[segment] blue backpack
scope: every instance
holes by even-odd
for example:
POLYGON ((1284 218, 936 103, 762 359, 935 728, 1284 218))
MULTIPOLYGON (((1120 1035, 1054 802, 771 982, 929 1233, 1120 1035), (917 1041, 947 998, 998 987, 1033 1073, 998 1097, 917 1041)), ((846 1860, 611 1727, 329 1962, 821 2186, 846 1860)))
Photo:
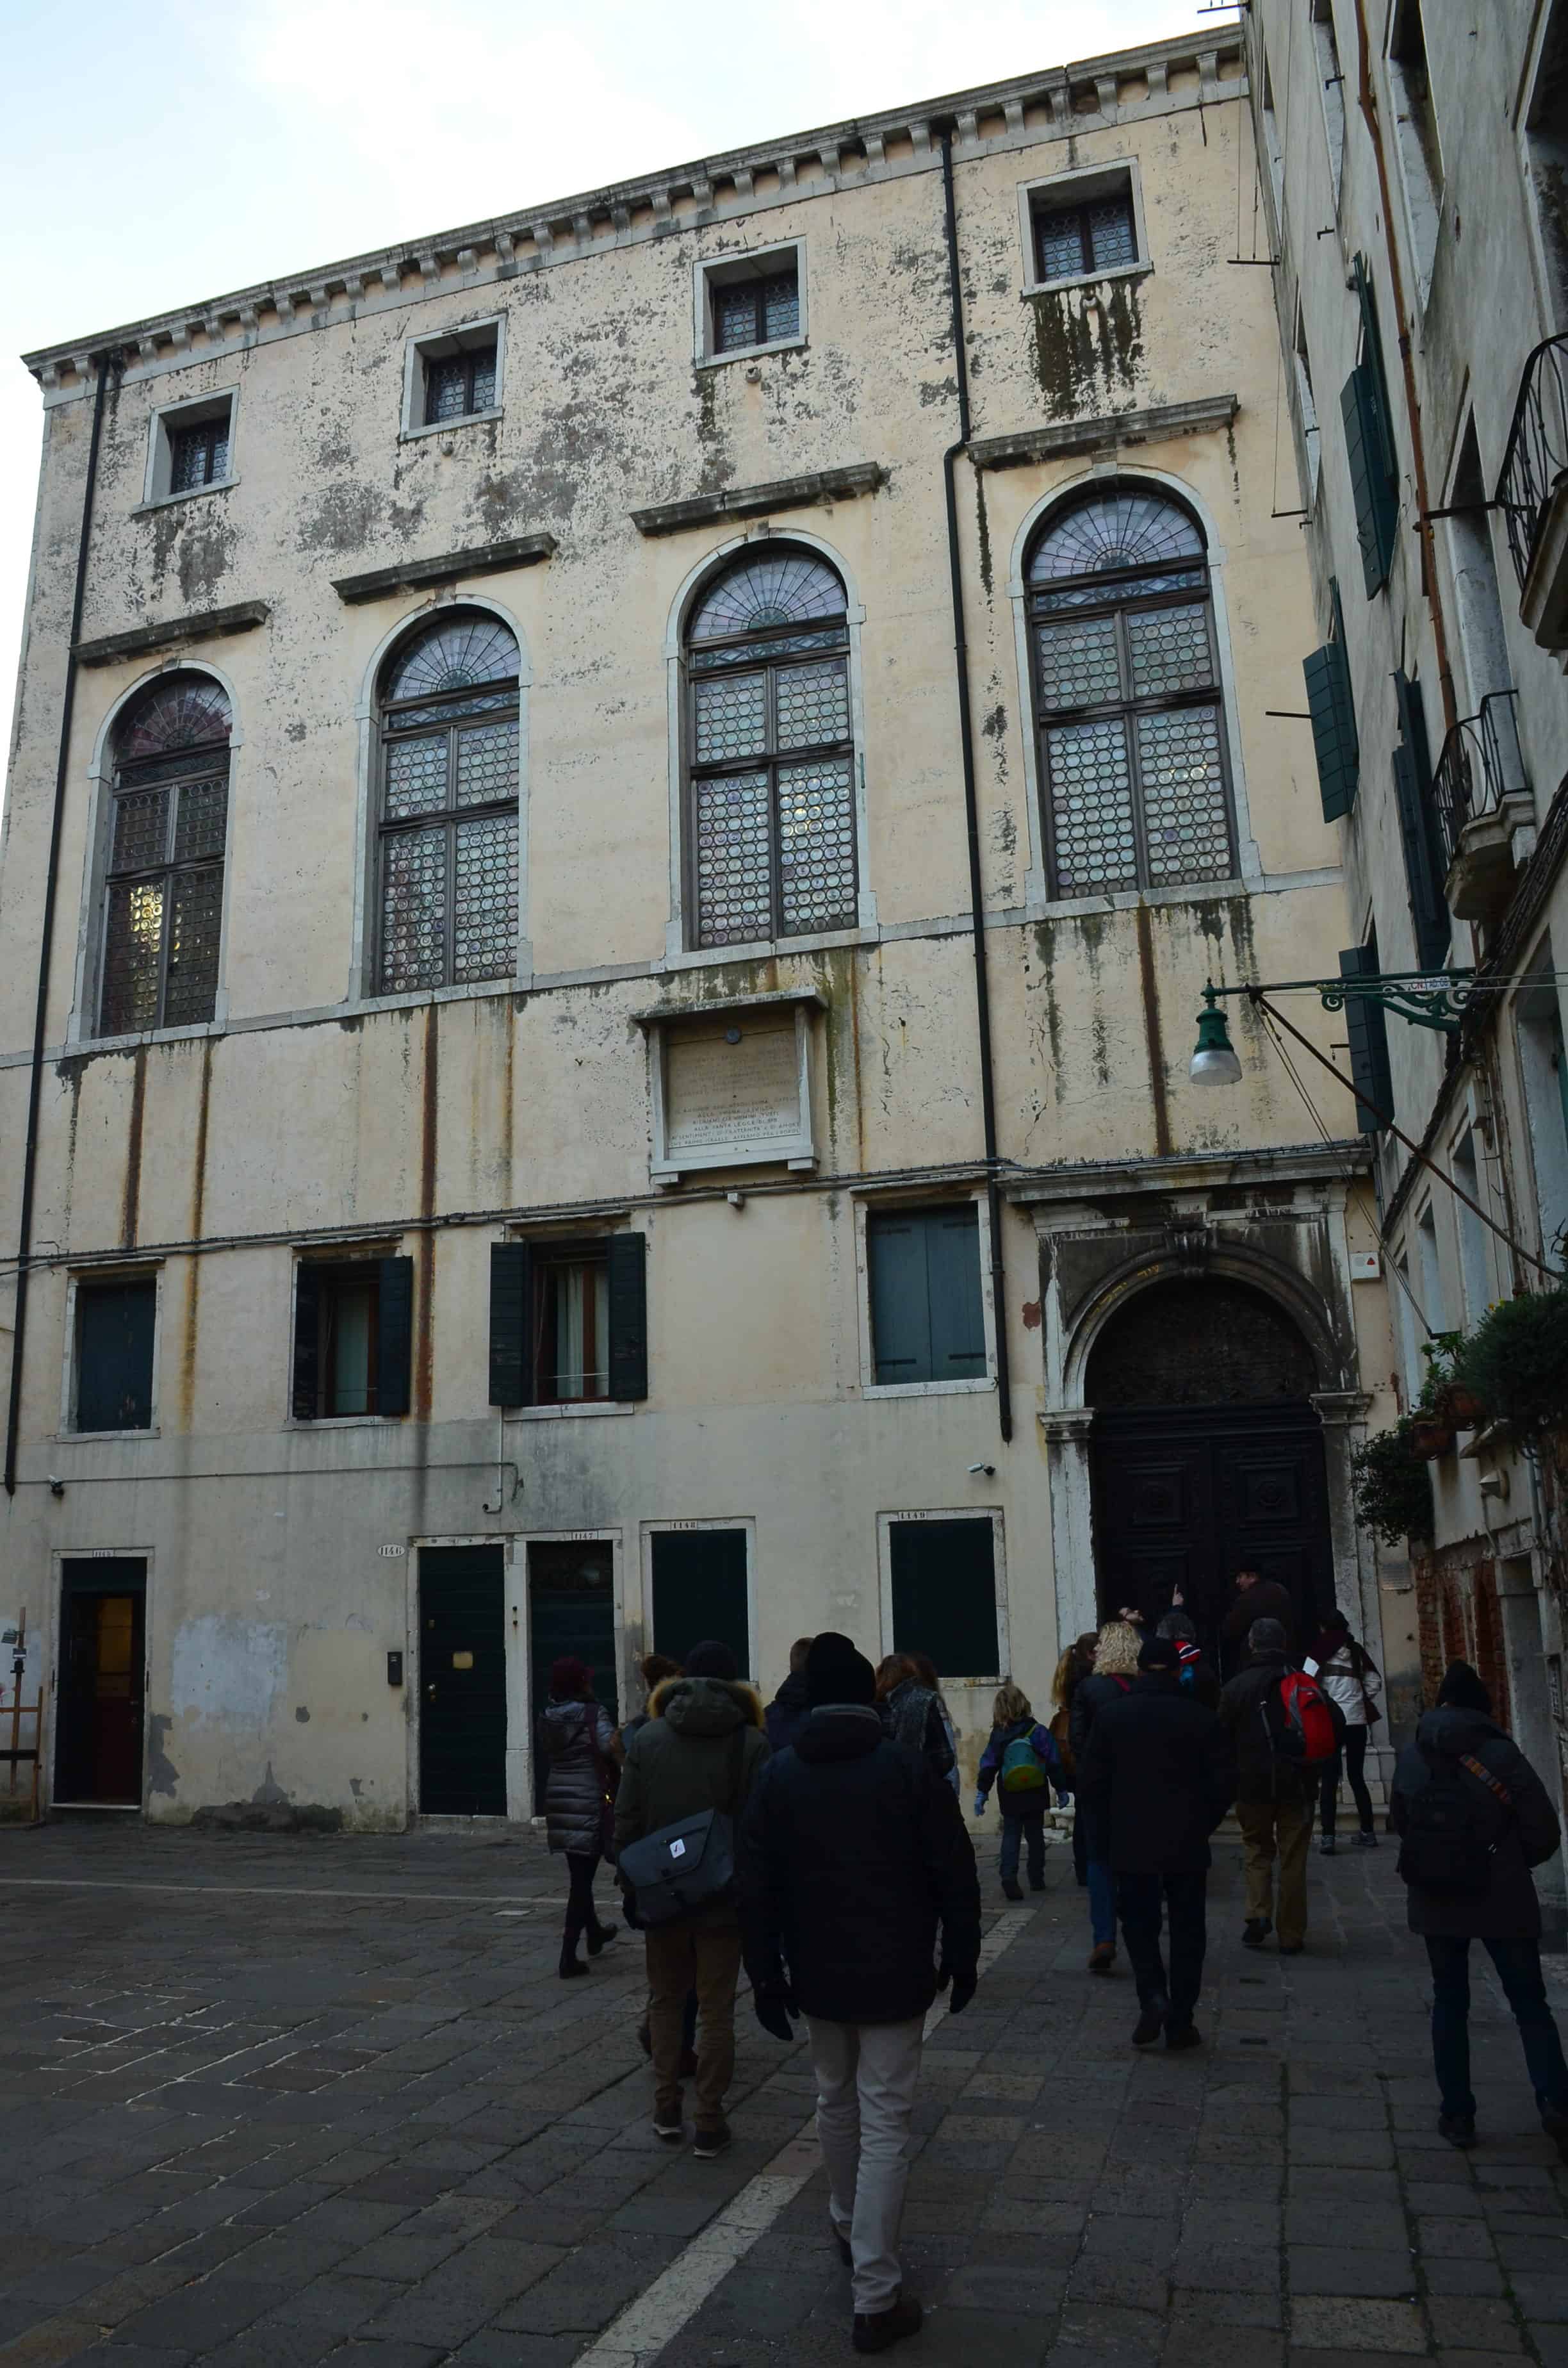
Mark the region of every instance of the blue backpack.
POLYGON ((999 1790, 1013 1794, 1043 1790, 1047 1778, 1032 1741, 1032 1727, 1006 1745, 1003 1757, 999 1777, 999 1790))

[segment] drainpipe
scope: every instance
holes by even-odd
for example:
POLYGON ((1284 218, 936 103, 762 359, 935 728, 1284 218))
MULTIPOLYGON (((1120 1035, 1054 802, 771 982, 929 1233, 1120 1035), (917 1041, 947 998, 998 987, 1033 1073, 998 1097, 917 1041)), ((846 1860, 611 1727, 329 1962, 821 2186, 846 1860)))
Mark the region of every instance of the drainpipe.
POLYGON ((992 1035, 964 601, 956 494, 956 469, 971 438, 971 416, 952 160, 952 124, 949 120, 939 133, 960 435, 943 457, 950 587, 971 912, 971 937, 990 1246, 990 1270, 997 1349, 997 1408, 1001 1440, 1008 1443, 1013 1434, 1001 1201, 997 1174, 998 1159, 992 1035))
POLYGON ((17 1247, 13 1341, 4 1464, 4 1490, 9 1497, 17 1491, 17 1464, 49 980, 57 894, 57 882, 78 664, 76 649, 81 637, 91 525, 111 356, 107 352, 99 358, 81 520, 43 900, 28 1111, 24 1146, 17 1247))

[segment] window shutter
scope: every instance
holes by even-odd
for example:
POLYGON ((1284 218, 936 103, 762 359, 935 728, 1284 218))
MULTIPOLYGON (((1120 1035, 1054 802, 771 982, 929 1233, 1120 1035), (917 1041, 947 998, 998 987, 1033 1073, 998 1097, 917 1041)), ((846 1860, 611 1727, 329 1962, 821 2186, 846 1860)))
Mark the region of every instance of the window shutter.
POLYGON ((932 1378, 937 1380, 985 1378, 986 1366, 979 1252, 978 1212, 973 1206, 929 1213, 925 1221, 928 1299, 930 1317, 932 1378))
MULTIPOLYGON (((1362 1133, 1376 1134, 1386 1122, 1381 1113, 1392 1112, 1392 1092, 1388 1053, 1386 1015, 1381 1006, 1358 997, 1346 999, 1345 1011, 1353 1079, 1358 1093, 1356 1123, 1362 1133)), ((1375 945, 1343 950, 1338 956, 1340 973, 1345 978, 1378 974, 1379 958, 1375 945)))
POLYGON ((993 1677, 1000 1670, 994 1528, 988 1518, 891 1522, 889 1535, 893 1651, 918 1650, 930 1656, 942 1678, 993 1677))
POLYGON ((1342 639, 1334 639, 1302 661, 1311 717, 1323 812, 1325 822, 1342 818, 1353 810, 1358 780, 1358 743, 1346 655, 1342 639))
POLYGON ((403 1256, 377 1260, 380 1286, 377 1392, 377 1413, 382 1416, 402 1416, 409 1412, 412 1356, 413 1259, 403 1256))
POLYGON ((296 1267, 296 1303, 292 1387, 292 1410, 295 1420, 315 1419, 319 1409, 319 1268, 303 1261, 296 1267))
POLYGON ((737 1529, 687 1531, 654 1531, 652 1538, 653 1649, 682 1662, 695 1644, 711 1638, 729 1645, 744 1675, 752 1669, 747 1599, 745 1531, 737 1529))
POLYGON ((531 1325, 533 1296, 532 1251, 528 1242, 493 1243, 490 1255, 489 1403, 512 1407, 533 1403, 534 1390, 531 1325))
POLYGON ((1437 845, 1437 822, 1423 702, 1419 687, 1396 670, 1394 682, 1403 744, 1392 751, 1392 768, 1418 962, 1425 969, 1439 970, 1448 959, 1451 939, 1451 920, 1443 892, 1444 870, 1437 845))
POLYGON ((925 1228, 918 1212, 871 1216, 868 1227, 868 1254, 875 1383, 885 1386, 927 1381, 933 1377, 931 1318, 928 1294, 925 1228))
POLYGON ((1376 375, 1372 365, 1365 360, 1353 369, 1341 392, 1342 418, 1367 597, 1370 598, 1384 587, 1390 572, 1397 522, 1395 487, 1384 469, 1384 439, 1376 375))
POLYGON ((646 1236, 638 1232, 612 1234, 606 1244, 609 1301, 608 1392, 615 1402, 640 1401, 648 1396, 648 1363, 646 1292, 646 1236))

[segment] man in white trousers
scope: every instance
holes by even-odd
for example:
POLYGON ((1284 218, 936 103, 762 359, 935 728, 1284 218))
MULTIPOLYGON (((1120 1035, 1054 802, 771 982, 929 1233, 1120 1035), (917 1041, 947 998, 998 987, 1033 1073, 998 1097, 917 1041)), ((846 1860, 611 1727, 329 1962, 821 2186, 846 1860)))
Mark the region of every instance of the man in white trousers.
POLYGON ((744 1953, 759 2022, 776 2037, 791 2040, 790 2015, 806 2015, 818 2095, 817 2127, 830 2181, 830 2214, 841 2254, 852 2270, 855 2351, 876 2353, 920 2328, 921 2305, 903 2290, 898 2243, 926 2016, 939 1988, 950 1982, 949 2012, 960 2013, 974 1994, 980 1940, 980 1894, 973 1850, 953 1792, 919 1756, 889 1739, 876 1706, 874 1669, 846 1637, 830 1632, 814 1638, 804 1668, 809 1713, 793 1743, 765 1765, 755 1784, 737 1854, 744 1953))

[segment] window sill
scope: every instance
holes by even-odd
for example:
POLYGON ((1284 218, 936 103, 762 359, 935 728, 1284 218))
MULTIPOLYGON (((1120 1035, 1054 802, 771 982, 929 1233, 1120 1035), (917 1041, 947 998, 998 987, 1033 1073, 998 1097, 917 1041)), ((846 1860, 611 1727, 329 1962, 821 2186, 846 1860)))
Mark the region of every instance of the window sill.
POLYGON ((226 1023, 216 1020, 182 1027, 142 1031, 121 1035, 85 1035, 67 1043, 65 1050, 67 1056, 131 1051, 151 1044, 167 1044, 223 1035, 226 1023))
POLYGON ((1073 898, 1046 897, 1038 906, 1031 904, 1028 918, 1057 918, 1115 911, 1129 911, 1143 905, 1157 906, 1239 897, 1253 892, 1263 884, 1233 874, 1210 882, 1176 883, 1167 887, 1119 890, 1073 898))
POLYGON ((527 976, 512 976, 460 985, 414 990, 396 994, 347 999, 340 1005, 324 1008, 324 1016, 337 1018, 369 1016, 381 1012, 417 1009, 431 1005, 527 993, 532 981, 527 976))
POLYGON ((656 969, 663 973, 736 962, 767 960, 785 955, 804 954, 881 943, 881 932, 878 927, 858 926, 807 936, 780 938, 701 950, 692 949, 668 955, 656 969))
POLYGON ((505 1409, 505 1419, 511 1421, 542 1421, 586 1417, 632 1416, 637 1410, 638 1401, 613 1401, 608 1399, 562 1402, 505 1409))
POLYGON ((695 366, 698 370, 713 370, 736 362, 766 357, 783 352, 806 350, 808 340, 803 335, 697 357, 695 366))
POLYGON ((402 1416, 364 1415, 305 1418, 290 1416, 286 1418, 284 1428, 289 1430, 309 1432, 354 1429, 379 1429, 400 1423, 409 1418, 402 1416))
POLYGON ((903 1399, 957 1395, 976 1395, 994 1391, 995 1386, 994 1376, 903 1384, 864 1384, 860 1393, 864 1399, 903 1399))
POLYGON ((156 1440, 161 1436, 160 1426, 153 1424, 144 1427, 96 1430, 69 1430, 57 1433, 52 1443, 62 1446, 82 1443, 124 1440, 156 1440))
POLYGON ((1133 263, 1103 271, 1078 274, 1049 280, 1027 282, 1020 292, 1020 302, 1038 296, 1152 275, 1153 268, 1151 260, 1142 259, 1133 263))
POLYGON ((133 507, 129 514, 134 518, 162 510, 179 504, 199 499, 233 489, 241 481, 232 476, 223 480, 153 496, 133 507))
POLYGON ((444 434, 450 434, 466 427, 499 421, 504 416, 503 407, 497 406, 483 411, 462 415, 455 418, 426 423, 417 426, 406 426, 400 431, 399 441, 412 441, 444 434))

